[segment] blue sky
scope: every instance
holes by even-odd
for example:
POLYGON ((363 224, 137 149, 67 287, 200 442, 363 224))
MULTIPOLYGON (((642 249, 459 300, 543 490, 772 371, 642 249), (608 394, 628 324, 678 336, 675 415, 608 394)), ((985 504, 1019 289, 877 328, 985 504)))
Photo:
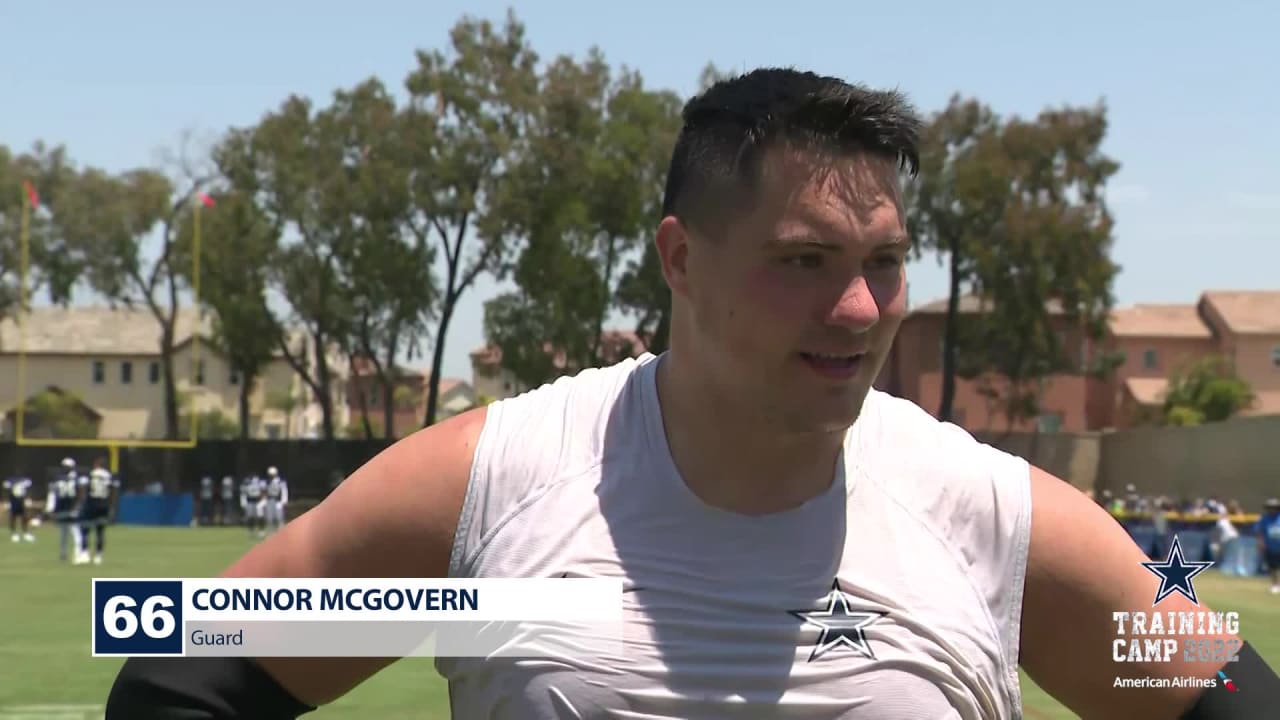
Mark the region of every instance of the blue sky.
MULTIPOLYGON (((0 2, 0 143, 24 151, 37 139, 67 146, 76 162, 117 170, 157 162, 157 150, 176 147, 186 130, 208 139, 230 126, 251 124, 292 92, 327 101, 333 90, 375 75, 399 91, 417 48, 446 47, 450 27, 465 13, 500 20, 510 6, 525 23, 532 46, 544 58, 600 47, 612 64, 637 68, 649 84, 689 94, 707 61, 732 70, 765 65, 791 65, 907 92, 925 112, 941 108, 953 92, 979 97, 1002 114, 1032 115, 1048 105, 1108 103, 1111 125, 1106 150, 1124 165, 1109 190, 1117 221, 1115 257, 1123 269, 1115 287, 1119 302, 1192 302, 1203 289, 1280 287, 1280 110, 1279 5, 1261 2, 1013 3, 792 2, 765 5, 657 0, 620 4, 544 0, 517 4, 472 0, 325 2, 223 0, 217 3, 129 2, 0 2)), ((467 353, 482 343, 482 302, 499 290, 486 280, 467 295, 447 337, 445 375, 470 378, 467 353)), ((911 267, 911 302, 922 303, 945 294, 945 275, 931 258, 911 267)))

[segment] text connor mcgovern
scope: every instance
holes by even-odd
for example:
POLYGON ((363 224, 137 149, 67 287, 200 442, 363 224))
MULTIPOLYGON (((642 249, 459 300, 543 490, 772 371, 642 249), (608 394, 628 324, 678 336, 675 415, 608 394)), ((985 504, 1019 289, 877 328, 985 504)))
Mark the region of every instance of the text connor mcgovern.
POLYGON ((438 588, 391 589, 381 588, 322 589, 317 599, 313 590, 305 588, 242 589, 202 588, 193 593, 192 601, 195 608, 201 611, 271 611, 275 610, 314 611, 404 610, 429 612, 436 611, 473 611, 478 609, 478 589, 438 588))

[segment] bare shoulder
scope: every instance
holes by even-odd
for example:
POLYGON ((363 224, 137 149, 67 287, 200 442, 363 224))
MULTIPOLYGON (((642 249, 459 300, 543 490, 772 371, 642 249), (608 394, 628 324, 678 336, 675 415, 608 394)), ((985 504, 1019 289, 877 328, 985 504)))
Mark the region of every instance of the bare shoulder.
MULTIPOLYGON (((386 449, 357 470, 316 507, 286 525, 283 530, 249 551, 222 574, 226 577, 445 577, 477 443, 485 423, 486 408, 478 408, 417 432, 386 449)), ((337 699, 396 658, 266 658, 256 661, 299 700, 316 706, 337 699)))
MULTIPOLYGON (((1083 717, 1139 719, 1176 717, 1194 702, 1201 690, 1194 687, 1142 688, 1116 687, 1116 678, 1174 678, 1190 676, 1212 678, 1224 663, 1185 662, 1180 651, 1163 661, 1128 660, 1128 637, 1119 633, 1115 613, 1209 612, 1202 600, 1198 606, 1177 592, 1155 603, 1161 580, 1141 564, 1150 560, 1118 522, 1078 489, 1036 467, 1031 468, 1032 524, 1024 597, 1020 664, 1041 687, 1083 717), (1117 640, 1125 641, 1125 661, 1116 661, 1117 640)), ((1201 637, 1211 640, 1240 640, 1227 632, 1201 637)))

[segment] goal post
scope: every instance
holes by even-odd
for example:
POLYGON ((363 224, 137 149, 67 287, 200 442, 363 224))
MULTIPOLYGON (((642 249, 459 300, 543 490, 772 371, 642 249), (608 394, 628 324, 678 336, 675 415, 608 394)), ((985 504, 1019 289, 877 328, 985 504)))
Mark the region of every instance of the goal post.
MULTIPOLYGON (((17 395, 15 407, 15 446, 28 447, 105 448, 109 454, 110 470, 114 473, 119 471, 119 449, 124 448, 193 449, 198 445, 198 412, 190 413, 190 436, 184 439, 168 440, 92 438, 32 438, 25 435, 25 415, 27 391, 27 353, 25 331, 25 316, 30 304, 29 269, 30 263, 30 218, 33 207, 31 194, 24 187, 21 209, 19 251, 19 307, 16 316, 18 335, 17 374, 17 395)), ((201 342, 198 334, 200 329, 200 292, 201 218, 202 202, 195 196, 191 205, 193 229, 192 246, 192 302, 197 311, 194 340, 192 344, 189 367, 190 377, 195 378, 198 366, 201 342)))

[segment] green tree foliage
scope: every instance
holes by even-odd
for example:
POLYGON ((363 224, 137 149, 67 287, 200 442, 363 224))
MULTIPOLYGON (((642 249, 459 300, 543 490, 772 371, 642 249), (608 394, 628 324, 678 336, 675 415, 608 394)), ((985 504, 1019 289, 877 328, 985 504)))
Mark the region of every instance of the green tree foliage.
POLYGON ((404 82, 412 101, 405 114, 407 145, 405 151, 412 164, 411 186, 413 209, 408 228, 416 237, 437 243, 444 264, 423 426, 436 422, 445 343, 459 301, 482 273, 498 275, 506 252, 505 220, 489 211, 489 201, 503 185, 513 152, 525 130, 531 110, 539 102, 536 66, 538 59, 526 40, 524 25, 510 12, 501 28, 489 21, 465 17, 450 30, 450 54, 435 50, 417 52, 417 66, 404 82))
POLYGON ((25 203, 29 206, 27 234, 27 303, 42 293, 52 302, 64 304, 70 301, 75 283, 83 268, 83 255, 68 243, 58 221, 57 209, 61 206, 63 196, 75 175, 63 147, 50 148, 38 143, 29 152, 16 154, 0 144, 0 319, 12 314, 20 307, 22 210, 25 203), (25 181, 30 183, 37 197, 38 206, 30 207, 25 181))
POLYGON ((643 293, 651 265, 625 263, 646 241, 657 219, 666 165, 678 124, 679 101, 670 94, 648 90, 639 75, 624 68, 615 76, 598 51, 592 51, 583 64, 562 56, 550 65, 541 79, 542 106, 535 112, 517 160, 494 207, 507 222, 506 233, 525 241, 512 272, 518 290, 496 298, 486 305, 486 335, 503 350, 503 363, 525 386, 536 386, 557 376, 611 361, 602 342, 605 321, 612 311, 623 307, 661 311, 661 300, 643 293), (624 287, 632 292, 625 304, 619 293, 624 287))
MULTIPOLYGON (((212 340, 217 352, 223 356, 238 380, 238 425, 241 439, 247 439, 251 424, 251 397, 263 372, 279 348, 277 324, 267 304, 268 274, 278 250, 277 229, 248 195, 236 191, 211 194, 214 206, 200 211, 200 260, 198 265, 201 305, 212 313, 212 340)), ((195 214, 188 216, 180 231, 177 251, 183 259, 179 264, 188 276, 195 270, 189 258, 193 249, 195 214)), ((194 278, 188 277, 187 282, 194 284, 194 278)))
POLYGON ((1110 258, 1113 222, 1102 195, 1106 182, 1118 169, 1118 164, 1100 151, 1107 127, 1104 107, 1049 109, 1033 119, 1001 120, 977 101, 954 98, 946 109, 934 117, 924 132, 920 178, 909 184, 909 226, 922 251, 933 251, 948 262, 950 282, 943 362, 943 395, 939 416, 950 419, 956 377, 979 380, 982 391, 998 402, 1010 423, 1035 416, 1046 379, 1058 372, 1106 374, 1115 364, 1114 358, 1086 357, 1081 349, 1102 339, 1113 300, 1111 287, 1118 268, 1110 258), (960 300, 969 293, 982 301, 981 312, 961 317, 960 300))
POLYGON ((1221 356, 1210 356, 1198 360, 1177 371, 1171 379, 1161 408, 1160 419, 1164 425, 1190 426, 1226 420, 1251 407, 1255 397, 1250 385, 1237 374, 1231 363, 1221 356))

